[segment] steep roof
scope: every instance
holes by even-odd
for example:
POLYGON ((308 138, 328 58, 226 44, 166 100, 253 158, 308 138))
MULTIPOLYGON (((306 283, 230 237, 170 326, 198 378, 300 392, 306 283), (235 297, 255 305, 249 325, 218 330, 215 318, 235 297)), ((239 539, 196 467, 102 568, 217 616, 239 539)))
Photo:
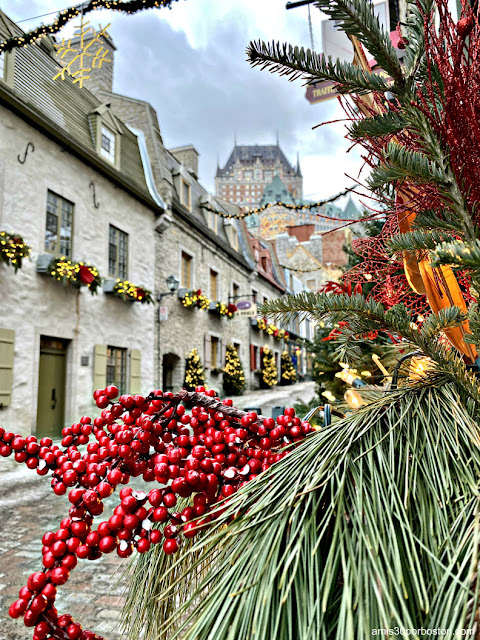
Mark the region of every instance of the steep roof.
POLYGON ((270 184, 265 187, 260 203, 260 207, 264 206, 265 204, 281 202, 284 204, 295 204, 295 200, 289 192, 277 173, 270 184))
POLYGON ((357 206, 350 195, 342 216, 345 220, 350 219, 356 219, 360 218, 360 212, 357 206))
POLYGON ((295 170, 294 166, 290 164, 284 153, 278 144, 274 145, 235 145, 226 164, 223 168, 218 167, 216 177, 222 177, 231 173, 234 169, 234 165, 238 162, 245 166, 250 166, 253 168, 258 158, 264 167, 270 167, 273 169, 275 165, 280 164, 287 174, 295 175, 295 170))
MULTIPOLYGON (((53 41, 49 38, 44 38, 39 43, 16 49, 12 54, 14 67, 13 86, 5 83, 0 83, 0 103, 69 150, 77 155, 148 205, 157 210, 159 208, 149 192, 144 173, 141 156, 136 136, 132 133, 124 123, 108 111, 108 105, 103 105, 87 88, 81 88, 68 77, 64 80, 52 80, 61 67, 54 55, 53 41), (99 114, 109 119, 111 125, 121 137, 119 166, 114 166, 97 153, 97 148, 93 118, 99 114)), ((0 18, 0 38, 4 39, 12 34, 21 35, 23 31, 1 11, 0 18)))

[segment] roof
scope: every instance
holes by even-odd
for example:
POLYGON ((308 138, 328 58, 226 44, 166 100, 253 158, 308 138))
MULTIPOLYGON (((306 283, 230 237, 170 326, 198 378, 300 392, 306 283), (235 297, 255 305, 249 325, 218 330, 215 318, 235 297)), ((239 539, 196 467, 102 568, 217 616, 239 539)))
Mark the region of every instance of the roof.
POLYGON ((223 169, 219 167, 217 169, 216 177, 222 177, 229 174, 233 171, 235 163, 240 163, 245 166, 251 165, 253 168, 258 159, 262 166, 274 168, 274 166, 280 164, 286 174, 295 175, 296 171, 293 165, 291 165, 284 153, 278 144, 274 145, 235 145, 233 150, 223 169))
MULTIPOLYGON (((103 105, 88 89, 79 87, 68 77, 64 80, 52 80, 58 72, 61 64, 53 57, 53 42, 51 38, 44 38, 39 43, 16 49, 10 55, 14 55, 14 71, 13 86, 0 82, 0 102, 16 114, 60 144, 134 195, 138 199, 155 210, 160 209, 150 193, 145 178, 137 137, 126 125, 110 112, 107 105, 103 105), (121 137, 119 168, 98 155, 96 146, 94 121, 98 114, 109 119, 111 124, 121 137)), ((20 35, 24 32, 0 10, 0 37, 3 39, 13 34, 20 35)))
POLYGON ((264 206, 265 204, 281 202, 284 204, 295 204, 295 200, 289 192, 277 173, 270 184, 265 187, 260 203, 260 207, 264 206))

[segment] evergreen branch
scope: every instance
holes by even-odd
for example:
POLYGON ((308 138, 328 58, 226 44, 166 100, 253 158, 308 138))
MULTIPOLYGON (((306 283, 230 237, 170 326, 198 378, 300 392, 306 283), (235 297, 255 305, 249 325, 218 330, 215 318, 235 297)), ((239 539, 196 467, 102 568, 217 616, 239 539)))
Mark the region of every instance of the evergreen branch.
POLYGON ((409 42, 409 46, 405 48, 403 61, 406 69, 406 77, 409 87, 413 90, 415 83, 421 77, 423 69, 426 78, 425 49, 426 42, 425 33, 425 15, 432 15, 434 4, 434 0, 407 0, 407 19, 405 27, 405 35, 409 42))
POLYGON ((269 44, 259 41, 252 41, 247 48, 247 58, 252 66, 259 66, 272 72, 287 77, 291 81, 301 78, 305 80, 310 84, 324 80, 328 80, 338 83, 337 92, 342 93, 355 93, 360 95, 374 91, 382 92, 391 91, 392 87, 379 75, 367 73, 350 63, 345 63, 338 60, 334 63, 330 57, 327 62, 325 57, 310 50, 276 42, 269 44))
POLYGON ((395 85, 399 88, 403 87, 404 81, 403 72, 395 50, 390 40, 389 34, 384 31, 380 24, 371 4, 362 0, 318 0, 315 5, 323 12, 338 23, 342 31, 357 38, 368 50, 371 55, 375 57, 377 62, 394 80, 395 85))
POLYGON ((408 179, 415 182, 424 183, 432 183, 445 186, 445 174, 442 168, 425 154, 407 149, 395 143, 389 143, 385 151, 385 157, 388 164, 378 164, 372 171, 369 177, 368 182, 370 188, 375 189, 383 186, 394 181, 408 179))
POLYGON ((468 244, 459 241, 443 242, 436 248, 431 257, 433 267, 444 265, 450 265, 456 268, 469 269, 480 274, 480 240, 473 243, 468 244))
POLYGON ((435 250, 438 245, 449 240, 453 240, 452 236, 441 231, 435 230, 430 230, 416 229, 410 232, 400 233, 390 238, 387 243, 387 247, 393 252, 416 251, 435 250))
POLYGON ((404 118, 398 113, 390 111, 384 114, 378 115, 353 122, 349 129, 350 137, 354 140, 361 140, 368 137, 373 137, 373 138, 396 134, 403 130, 407 124, 404 118))
POLYGON ((429 228, 438 230, 441 229, 448 231, 458 231, 462 232, 462 228, 457 218, 452 213, 449 209, 445 209, 440 213, 433 210, 423 210, 418 212, 413 223, 412 228, 417 229, 429 228))
POLYGON ((346 357, 355 356, 355 343, 358 338, 373 331, 386 331, 400 336, 411 346, 419 349, 436 364, 436 371, 445 375, 454 383, 459 385, 468 396, 473 398, 480 404, 480 393, 476 376, 467 371, 463 358, 451 349, 438 341, 438 336, 444 331, 461 325, 466 320, 462 310, 456 307, 448 307, 431 316, 420 331, 404 305, 396 305, 387 310, 381 304, 357 294, 351 296, 345 295, 319 294, 309 292, 285 297, 261 305, 260 312, 277 319, 290 317, 298 313, 329 323, 346 322, 341 331, 339 352, 346 357))

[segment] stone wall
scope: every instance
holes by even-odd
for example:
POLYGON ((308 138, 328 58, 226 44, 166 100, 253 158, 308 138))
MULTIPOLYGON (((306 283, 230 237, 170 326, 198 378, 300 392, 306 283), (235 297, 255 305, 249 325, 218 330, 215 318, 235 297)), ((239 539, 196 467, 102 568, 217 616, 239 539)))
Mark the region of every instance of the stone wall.
POLYGON ((100 292, 95 297, 84 287, 79 290, 64 285, 47 276, 36 272, 37 255, 44 253, 47 191, 50 190, 74 204, 73 240, 73 259, 86 261, 97 267, 102 276, 108 275, 108 231, 110 223, 129 234, 128 280, 154 290, 154 215, 150 210, 88 166, 3 107, 0 114, 0 229, 20 233, 32 249, 31 257, 15 275, 12 268, 0 264, 2 288, 2 306, 0 328, 15 329, 12 403, 0 411, 0 424, 22 434, 35 433, 39 377, 40 335, 68 340, 65 420, 67 424, 92 411, 94 348, 96 344, 141 350, 142 391, 147 392, 153 388, 154 368, 152 337, 154 322, 154 306, 129 303, 100 292), (16 156, 25 149, 28 141, 33 142, 36 151, 30 153, 22 166, 16 156), (94 181, 99 208, 95 209, 89 183, 94 181))

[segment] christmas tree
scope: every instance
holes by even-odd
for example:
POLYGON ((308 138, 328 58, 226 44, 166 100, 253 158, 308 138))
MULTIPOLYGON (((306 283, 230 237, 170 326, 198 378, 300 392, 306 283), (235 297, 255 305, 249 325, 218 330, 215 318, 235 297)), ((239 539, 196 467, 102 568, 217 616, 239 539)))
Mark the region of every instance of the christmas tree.
POLYGON ((197 349, 193 347, 186 361, 184 384, 184 388, 192 392, 196 387, 205 385, 205 374, 197 349))
POLYGON ((227 344, 226 350, 224 371, 223 376, 223 386, 224 392, 228 395, 239 395, 243 392, 246 383, 243 369, 237 349, 231 344, 227 344))
POLYGON ((296 371, 293 364, 292 359, 286 350, 281 353, 281 377, 280 384, 284 385, 288 385, 293 384, 296 380, 296 371))
POLYGON ((262 379, 262 386, 269 388, 278 384, 278 373, 273 352, 266 344, 262 351, 261 363, 262 379))

